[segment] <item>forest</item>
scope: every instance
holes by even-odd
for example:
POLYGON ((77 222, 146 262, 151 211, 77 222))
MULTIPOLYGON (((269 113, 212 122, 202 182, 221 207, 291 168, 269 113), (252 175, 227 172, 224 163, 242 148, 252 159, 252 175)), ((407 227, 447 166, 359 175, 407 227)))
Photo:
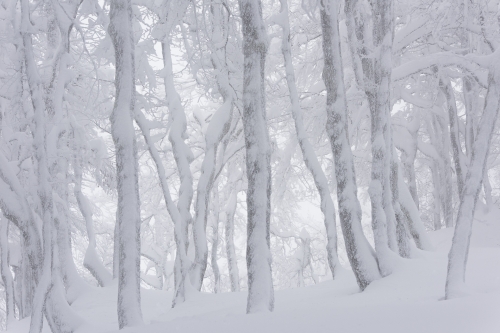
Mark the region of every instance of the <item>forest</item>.
POLYGON ((0 330, 17 333, 180 332, 397 332, 500 333, 500 124, 496 124, 500 107, 500 0, 0 0, 0 330))

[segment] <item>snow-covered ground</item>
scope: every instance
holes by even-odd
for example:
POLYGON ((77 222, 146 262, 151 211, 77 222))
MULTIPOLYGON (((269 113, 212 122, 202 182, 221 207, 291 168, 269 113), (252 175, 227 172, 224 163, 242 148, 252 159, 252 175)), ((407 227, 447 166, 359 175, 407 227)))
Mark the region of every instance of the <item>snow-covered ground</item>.
MULTIPOLYGON (((445 229, 429 234, 436 250, 432 252, 418 252, 415 258, 408 260, 401 259, 392 275, 374 282, 361 294, 358 289, 353 274, 345 269, 336 280, 308 287, 275 292, 275 311, 270 313, 246 315, 246 293, 201 294, 193 295, 189 301, 174 309, 170 308, 172 293, 148 290, 142 290, 142 309, 147 325, 141 327, 129 328, 122 331, 153 333, 176 332, 262 333, 267 332, 324 332, 445 333, 500 333, 500 211, 496 210, 487 215, 478 214, 474 223, 466 277, 468 294, 456 299, 443 301, 448 252, 453 234, 453 229, 445 229)), ((94 288, 73 303, 73 307, 89 323, 77 333, 117 332, 116 287, 94 288)), ((10 332, 28 332, 29 320, 23 320, 11 328, 10 332)), ((44 332, 50 332, 48 325, 44 324, 44 332)))

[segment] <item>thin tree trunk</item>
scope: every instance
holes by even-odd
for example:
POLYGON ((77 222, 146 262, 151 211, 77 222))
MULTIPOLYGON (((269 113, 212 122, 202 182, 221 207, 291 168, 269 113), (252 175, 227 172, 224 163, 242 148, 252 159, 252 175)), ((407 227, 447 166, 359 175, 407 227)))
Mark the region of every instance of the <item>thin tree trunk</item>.
POLYGON ((219 234, 219 218, 220 214, 219 209, 220 205, 219 200, 219 195, 216 183, 215 189, 213 194, 214 198, 213 201, 213 206, 214 224, 212 227, 212 238, 211 259, 211 263, 212 269, 214 276, 214 293, 220 293, 220 272, 219 267, 217 262, 218 256, 219 234))
POLYGON ((202 163, 201 172, 197 187, 197 193, 195 205, 195 216, 193 228, 193 233, 195 249, 195 258, 191 270, 191 279, 195 288, 200 290, 206 269, 208 253, 206 229, 207 221, 207 212, 210 196, 210 192, 213 186, 216 167, 217 151, 219 144, 229 131, 232 119, 233 109, 233 95, 231 87, 229 85, 230 80, 226 62, 226 56, 227 23, 221 11, 224 10, 221 5, 211 4, 212 24, 211 49, 211 61, 214 68, 218 91, 223 99, 223 104, 213 116, 207 129, 205 136, 205 156, 202 163))
POLYGON ((281 14, 283 17, 280 23, 283 29, 282 46, 282 53, 284 58, 286 74, 286 78, 292 106, 292 118, 293 116, 298 141, 305 164, 312 176, 316 187, 320 196, 320 206, 323 214, 327 237, 327 254, 329 266, 332 273, 332 277, 335 278, 338 263, 337 244, 337 235, 334 203, 331 197, 327 179, 319 162, 312 146, 308 138, 306 129, 304 125, 299 99, 299 95, 297 89, 295 81, 295 73, 292 61, 290 35, 290 30, 287 0, 280 0, 281 4, 281 14))
POLYGON ((447 103, 448 114, 450 127, 450 140, 452 148, 454 162, 457 181, 458 192, 460 198, 464 185, 464 178, 467 167, 464 158, 459 138, 459 127, 457 109, 456 102, 452 86, 450 81, 440 76, 439 84, 441 90, 445 96, 447 103))
POLYGON ((226 254, 228 262, 228 266, 229 274, 231 285, 231 291, 234 292, 240 291, 239 276, 236 253, 235 249, 234 240, 234 218, 236 210, 237 204, 237 195, 239 191, 239 187, 236 183, 230 194, 230 196, 227 202, 225 211, 226 211, 225 235, 226 249, 226 254))
POLYGON ((472 148, 472 154, 470 163, 465 180, 462 194, 457 216, 455 230, 451 248, 448 258, 448 268, 445 291, 446 300, 460 295, 463 286, 465 282, 465 273, 471 236, 473 219, 477 201, 486 169, 489 148, 499 109, 499 97, 498 84, 499 80, 498 73, 490 73, 488 89, 486 96, 484 110, 478 128, 478 132, 472 148))
POLYGON ((151 139, 150 130, 147 124, 147 120, 141 112, 137 110, 135 117, 136 122, 141 130, 151 156, 156 166, 160 183, 167 209, 174 225, 174 234, 176 245, 175 273, 174 294, 172 303, 172 307, 185 301, 186 297, 186 282, 189 283, 188 274, 191 264, 186 252, 188 247, 187 241, 187 229, 177 207, 171 197, 166 176, 166 172, 160 157, 159 153, 151 139))
POLYGON ((409 232, 413 238, 417 247, 422 250, 431 250, 432 248, 430 241, 427 235, 423 224, 420 218, 420 214, 408 188, 405 183, 400 172, 398 176, 399 178, 398 184, 399 188, 400 199, 399 201, 401 209, 406 218, 408 225, 409 232))
POLYGON ((113 278, 111 273, 105 268, 98 255, 96 249, 96 242, 93 224, 92 211, 89 201, 82 191, 82 179, 81 160, 80 156, 81 152, 77 149, 75 152, 74 161, 74 179, 75 177, 74 194, 80 211, 85 221, 89 244, 85 253, 84 262, 83 261, 84 266, 94 277, 100 286, 106 286, 110 284, 113 278))

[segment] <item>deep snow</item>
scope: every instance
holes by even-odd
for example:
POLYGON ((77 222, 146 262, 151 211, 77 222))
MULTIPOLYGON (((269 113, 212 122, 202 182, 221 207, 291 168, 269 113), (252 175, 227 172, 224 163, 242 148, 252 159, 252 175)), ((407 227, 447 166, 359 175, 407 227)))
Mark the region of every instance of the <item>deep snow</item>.
MULTIPOLYGON (((453 229, 445 229, 429 234, 435 250, 431 252, 418 251, 413 259, 402 259, 397 263, 394 273, 373 283, 361 294, 351 271, 343 270, 335 281, 324 282, 310 287, 276 291, 275 312, 245 315, 247 292, 215 294, 197 294, 174 309, 170 308, 172 297, 170 292, 142 290, 142 309, 146 326, 127 328, 122 332, 145 332, 149 333, 180 332, 260 333, 269 332, 321 332, 448 333, 500 333, 500 210, 495 209, 486 216, 479 211, 475 217, 466 277, 468 294, 459 298, 443 301, 448 252, 451 244, 453 229)), ((89 323, 77 333, 118 332, 116 308, 117 289, 115 285, 107 288, 94 288, 74 302, 72 306, 89 323)), ((28 333, 29 323, 28 319, 14 324, 9 332, 28 333)), ((45 323, 43 332, 50 332, 49 326, 45 323)))

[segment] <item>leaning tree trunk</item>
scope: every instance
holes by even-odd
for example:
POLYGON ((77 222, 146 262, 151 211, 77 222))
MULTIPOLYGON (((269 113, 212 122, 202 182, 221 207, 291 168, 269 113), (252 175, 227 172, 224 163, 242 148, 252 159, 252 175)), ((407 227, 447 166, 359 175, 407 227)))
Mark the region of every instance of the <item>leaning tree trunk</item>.
POLYGON ((489 82, 484 109, 478 128, 477 135, 473 144, 470 163, 465 180, 457 216, 455 230, 451 248, 448 258, 448 269, 445 290, 445 295, 446 299, 454 298, 460 295, 463 286, 465 282, 465 273, 472 229, 472 224, 477 201, 481 189, 483 177, 486 169, 488 153, 491 139, 495 125, 498 116, 500 95, 498 90, 498 86, 500 79, 498 71, 492 66, 492 72, 489 76, 489 82))
POLYGON ((118 250, 118 320, 120 328, 143 324, 140 300, 140 209, 138 177, 137 150, 135 132, 133 125, 135 102, 135 82, 134 43, 132 27, 132 8, 130 0, 112 0, 110 8, 110 23, 108 29, 115 51, 115 64, 116 68, 115 81, 115 102, 111 118, 111 130, 116 152, 118 205, 116 214, 118 250))
POLYGON ((274 307, 274 293, 271 268, 270 236, 271 192, 271 171, 270 160, 271 152, 266 118, 265 87, 264 83, 265 61, 268 43, 262 15, 261 0, 240 0, 239 4, 242 23, 244 64, 243 89, 243 123, 246 147, 246 165, 248 182, 247 199, 247 259, 248 285, 247 314, 262 311, 272 311, 274 307))
POLYGON ((321 22, 323 37, 323 45, 324 61, 323 78, 327 92, 326 110, 327 114, 327 130, 335 161, 335 169, 337 184, 337 192, 340 222, 345 240, 347 254, 359 286, 363 290, 374 280, 380 277, 375 255, 363 233, 361 222, 361 208, 357 196, 357 190, 352 153, 348 139, 347 124, 347 106, 343 81, 342 64, 340 50, 340 41, 337 12, 338 2, 333 0, 322 0, 321 22))

